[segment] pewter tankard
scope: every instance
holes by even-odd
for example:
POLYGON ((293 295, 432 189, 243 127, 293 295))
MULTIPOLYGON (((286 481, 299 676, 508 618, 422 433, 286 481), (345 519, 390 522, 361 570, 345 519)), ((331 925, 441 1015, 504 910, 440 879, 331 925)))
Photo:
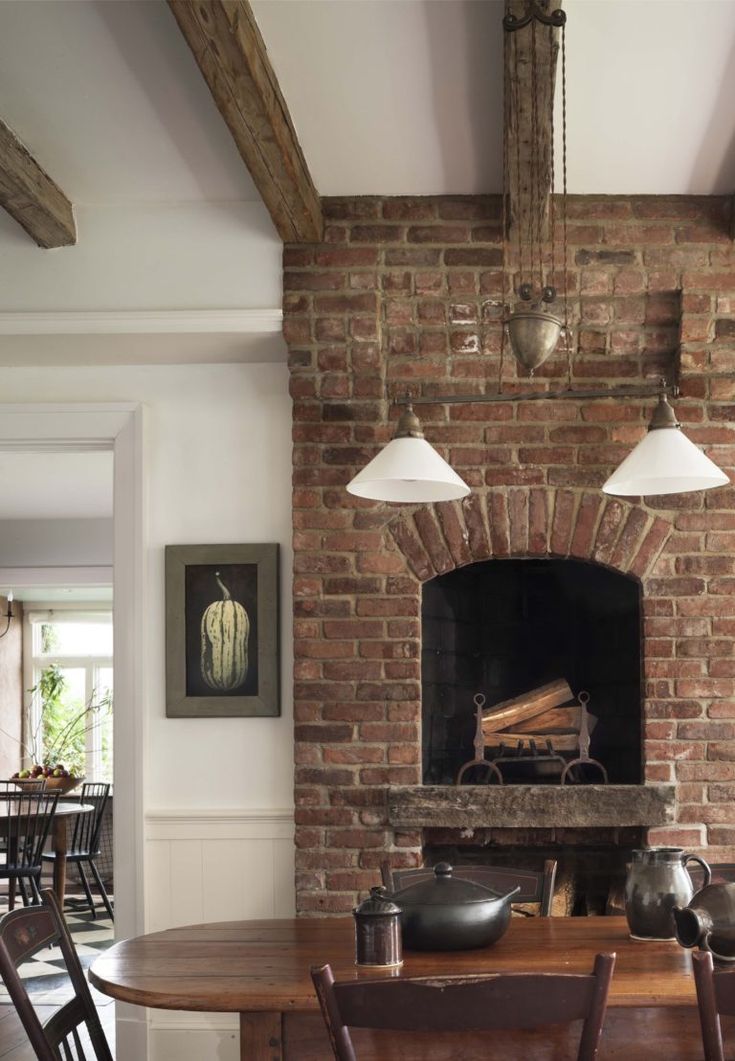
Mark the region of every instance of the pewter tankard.
POLYGON ((686 866, 688 862, 695 861, 703 867, 706 886, 711 880, 711 869, 703 859, 680 848, 659 848, 633 850, 625 888, 625 911, 631 935, 633 939, 666 940, 675 939, 675 927, 673 907, 686 907, 694 894, 694 888, 686 866))

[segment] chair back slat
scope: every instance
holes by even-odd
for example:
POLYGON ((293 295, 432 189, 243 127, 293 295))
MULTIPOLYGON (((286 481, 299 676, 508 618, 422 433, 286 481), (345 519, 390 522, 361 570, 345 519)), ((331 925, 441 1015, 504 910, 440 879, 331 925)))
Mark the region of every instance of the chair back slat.
POLYGON ((583 1019, 590 1008, 594 983, 593 977, 583 975, 562 979, 552 974, 498 974, 493 976, 441 977, 419 978, 394 982, 387 980, 368 983, 337 983, 334 988, 343 1022, 351 1027, 405 1031, 486 1031, 513 1028, 531 1028, 583 1019), (534 999, 533 1006, 529 1008, 529 999, 534 999))
POLYGON ((370 980, 335 983, 330 966, 312 969, 312 976, 337 1061, 356 1061, 349 1028, 411 1032, 487 1032, 503 1029, 530 1029, 580 1020, 584 1021, 577 1061, 594 1061, 597 1057, 615 955, 597 955, 592 973, 587 975, 571 974, 515 973, 456 977, 431 977, 370 980))
POLYGON ((7 825, 6 829, 7 857, 3 870, 19 872, 30 869, 40 869, 42 851, 47 838, 58 799, 58 793, 46 791, 44 787, 38 786, 24 787, 14 792, 8 791, 4 796, 4 809, 7 825))
POLYGON ((42 892, 43 905, 12 911, 0 919, 0 973, 38 1061, 88 1061, 79 1032, 83 1027, 90 1040, 96 1061, 113 1061, 84 973, 55 894, 49 889, 42 892), (74 992, 72 1000, 64 1005, 46 1022, 42 1023, 29 997, 25 983, 18 971, 18 964, 41 947, 58 942, 74 992))
POLYGON ((72 1037, 76 1048, 78 1061, 86 1061, 86 1055, 83 1049, 82 1044, 77 1030, 75 1027, 72 1032, 72 1037))
MULTIPOLYGON (((556 860, 547 860, 542 871, 500 866, 473 866, 458 865, 453 867, 453 876, 473 881, 498 891, 507 892, 518 886, 521 891, 513 898, 516 903, 539 903, 542 916, 550 916, 557 865, 556 860)), ((434 876, 433 867, 424 867, 416 869, 392 869, 387 861, 381 864, 381 873, 384 886, 393 891, 397 891, 411 884, 430 879, 434 876)))
POLYGON ((77 815, 72 836, 71 851, 78 853, 82 853, 93 856, 99 853, 99 839, 103 817, 111 785, 103 783, 85 783, 82 787, 80 800, 82 804, 92 805, 94 809, 93 813, 77 815))
POLYGON ((72 1044, 78 1037, 76 1029, 86 1021, 86 1014, 83 1001, 79 997, 75 997, 64 1005, 44 1024, 44 1031, 50 1046, 58 1049, 63 1046, 70 1050, 72 1044))

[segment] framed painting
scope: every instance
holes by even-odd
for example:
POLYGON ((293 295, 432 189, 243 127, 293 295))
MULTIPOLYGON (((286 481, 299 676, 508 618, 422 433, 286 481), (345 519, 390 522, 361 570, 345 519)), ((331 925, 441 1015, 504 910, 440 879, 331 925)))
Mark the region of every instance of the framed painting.
POLYGON ((167 546, 165 552, 166 604, 166 715, 172 717, 279 716, 280 710, 279 607, 278 544, 232 545, 167 546))

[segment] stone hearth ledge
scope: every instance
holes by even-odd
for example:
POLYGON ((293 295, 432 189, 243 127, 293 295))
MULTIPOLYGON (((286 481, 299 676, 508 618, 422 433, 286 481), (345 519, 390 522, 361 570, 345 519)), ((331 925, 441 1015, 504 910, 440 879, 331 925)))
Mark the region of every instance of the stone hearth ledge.
POLYGON ((668 784, 637 785, 537 786, 531 785, 486 786, 412 786, 390 787, 388 797, 390 825, 402 828, 566 828, 648 826, 666 825, 674 820, 676 786, 668 784))

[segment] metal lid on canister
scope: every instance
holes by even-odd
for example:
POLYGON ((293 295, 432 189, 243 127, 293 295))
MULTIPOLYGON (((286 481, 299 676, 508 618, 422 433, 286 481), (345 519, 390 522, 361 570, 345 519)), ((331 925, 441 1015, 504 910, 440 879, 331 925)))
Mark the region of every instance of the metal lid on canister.
POLYGON ((393 915, 400 914, 400 909, 389 897, 385 888, 381 886, 377 886, 370 889, 370 896, 355 908, 353 912, 356 917, 362 917, 393 915))

